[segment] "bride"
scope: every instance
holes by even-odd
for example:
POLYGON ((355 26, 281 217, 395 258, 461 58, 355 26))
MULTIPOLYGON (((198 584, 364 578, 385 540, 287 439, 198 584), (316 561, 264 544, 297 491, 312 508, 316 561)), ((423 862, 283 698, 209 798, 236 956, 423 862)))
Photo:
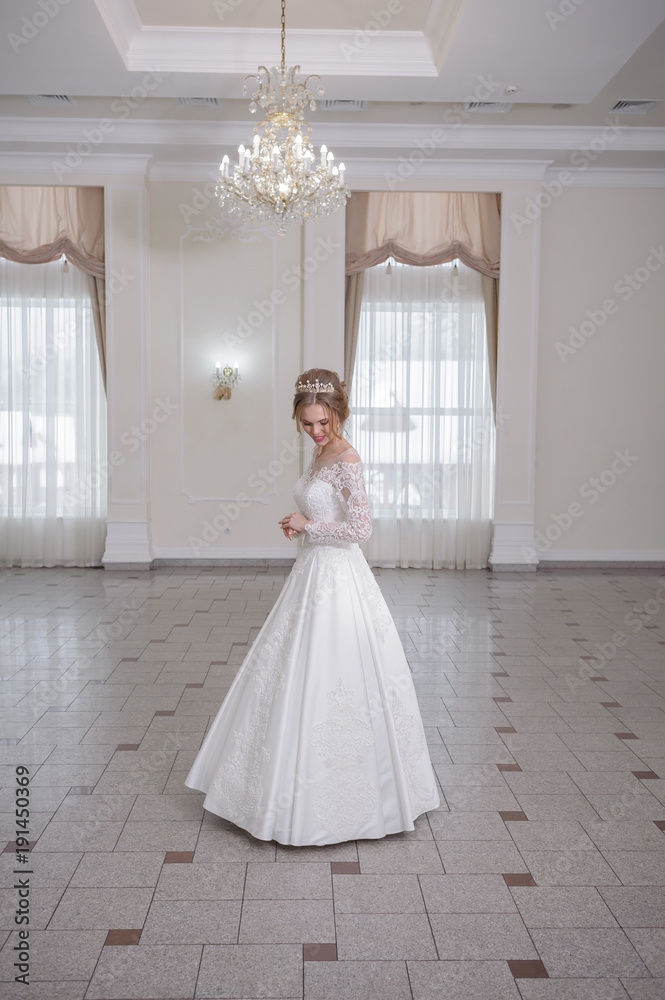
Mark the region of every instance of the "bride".
POLYGON ((359 455, 341 433, 349 413, 347 396, 336 372, 311 368, 296 383, 293 412, 299 432, 307 433, 318 446, 305 473, 293 489, 298 509, 278 522, 286 537, 302 536, 302 543, 289 576, 233 682, 186 779, 187 786, 206 792, 204 807, 263 840, 273 840, 286 845, 323 845, 355 839, 376 838, 414 829, 414 818, 440 804, 408 664, 392 617, 359 545, 371 536, 371 518, 359 455))

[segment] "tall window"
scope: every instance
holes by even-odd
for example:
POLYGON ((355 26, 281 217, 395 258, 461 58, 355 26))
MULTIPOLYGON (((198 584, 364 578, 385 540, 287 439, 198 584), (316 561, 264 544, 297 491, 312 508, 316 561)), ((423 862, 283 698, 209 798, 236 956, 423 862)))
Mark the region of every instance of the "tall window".
POLYGON ((357 350, 351 396, 353 441, 363 457, 374 520, 373 535, 367 547, 368 558, 376 565, 445 568, 481 568, 488 564, 494 496, 494 422, 489 373, 482 276, 459 262, 428 267, 383 264, 365 271, 357 350))
POLYGON ((62 260, 43 264, 23 264, 0 259, 0 562, 9 566, 100 565, 106 529, 106 403, 95 336, 87 275, 62 260))

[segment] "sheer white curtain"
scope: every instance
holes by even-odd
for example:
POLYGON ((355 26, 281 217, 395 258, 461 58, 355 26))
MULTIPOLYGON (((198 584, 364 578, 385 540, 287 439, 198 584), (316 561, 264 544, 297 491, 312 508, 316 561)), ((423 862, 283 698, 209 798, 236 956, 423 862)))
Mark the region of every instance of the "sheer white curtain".
POLYGON ((106 531, 106 406, 87 275, 62 261, 39 264, 22 264, 0 258, 0 563, 10 566, 101 565, 106 531))
POLYGON ((481 274, 460 262, 423 267, 385 263, 365 271, 357 350, 351 393, 352 418, 348 429, 364 463, 373 518, 373 534, 364 549, 371 564, 384 567, 481 568, 488 566, 494 498, 494 427, 481 274))

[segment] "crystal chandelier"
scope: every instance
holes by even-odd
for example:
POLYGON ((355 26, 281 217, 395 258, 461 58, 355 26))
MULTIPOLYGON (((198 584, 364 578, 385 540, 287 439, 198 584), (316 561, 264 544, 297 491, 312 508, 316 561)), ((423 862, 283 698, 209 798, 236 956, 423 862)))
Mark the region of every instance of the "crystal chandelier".
POLYGON ((304 119, 303 110, 307 105, 315 111, 316 101, 309 84, 317 80, 317 96, 324 94, 319 75, 309 75, 302 81, 299 76, 300 66, 287 67, 285 60, 285 0, 281 0, 281 65, 270 68, 259 66, 258 73, 246 76, 243 94, 247 92, 248 82, 254 80, 256 85, 249 108, 254 114, 259 104, 264 110, 267 118, 255 126, 252 146, 238 146, 238 163, 231 167, 228 155, 223 156, 216 192, 220 205, 232 213, 253 220, 277 225, 279 234, 286 233, 286 225, 331 214, 344 206, 351 192, 344 182, 345 164, 333 165, 334 157, 324 144, 320 147, 318 163, 310 140, 311 127, 304 119))

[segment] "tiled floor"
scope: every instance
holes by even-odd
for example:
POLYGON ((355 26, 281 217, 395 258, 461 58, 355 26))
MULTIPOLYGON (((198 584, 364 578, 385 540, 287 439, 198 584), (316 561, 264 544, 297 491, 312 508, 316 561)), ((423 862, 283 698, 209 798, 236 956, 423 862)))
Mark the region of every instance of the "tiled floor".
POLYGON ((441 809, 419 820, 415 833, 324 848, 285 848, 257 841, 201 809, 202 794, 187 789, 182 782, 247 647, 279 592, 286 569, 176 569, 137 574, 74 569, 8 571, 0 583, 2 833, 2 900, 0 992, 6 1000, 175 1000, 181 998, 363 1000, 664 1000, 665 980, 665 583, 656 571, 548 571, 524 574, 381 571, 378 575, 409 656, 443 796, 441 809), (14 982, 19 898, 14 871, 30 872, 30 988, 14 982), (30 770, 32 855, 17 858, 14 800, 18 764, 30 770))

